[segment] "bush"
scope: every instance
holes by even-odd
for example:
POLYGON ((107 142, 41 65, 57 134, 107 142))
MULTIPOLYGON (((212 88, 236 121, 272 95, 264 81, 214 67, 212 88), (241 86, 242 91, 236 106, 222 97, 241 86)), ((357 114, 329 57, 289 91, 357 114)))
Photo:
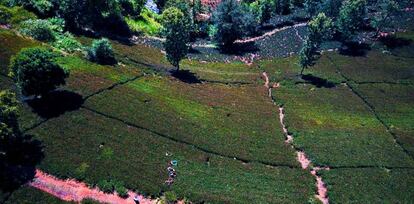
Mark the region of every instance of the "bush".
POLYGON ((11 12, 7 7, 3 6, 0 5, 0 24, 7 24, 9 23, 12 16, 12 13, 11 12))
POLYGON ((114 186, 112 182, 108 180, 102 180, 98 182, 97 185, 100 190, 106 193, 113 193, 114 191, 114 186))
POLYGON ((55 90, 59 86, 65 84, 65 80, 70 74, 67 72, 55 62, 55 58, 59 55, 48 49, 39 47, 35 47, 33 48, 29 48, 23 49, 16 55, 12 57, 10 65, 10 75, 15 81, 17 85, 21 90, 24 95, 30 95, 41 96, 49 92, 55 90))
POLYGON ((73 35, 67 32, 66 33, 59 35, 57 35, 56 40, 53 44, 54 47, 67 52, 71 53, 76 51, 80 51, 82 48, 82 47, 81 43, 76 40, 73 36, 73 35))
POLYGON ((122 182, 118 182, 114 181, 114 186, 115 190, 119 196, 123 198, 127 198, 128 196, 128 190, 125 186, 124 188, 124 184, 122 182))
POLYGON ((53 41, 55 40, 55 36, 51 26, 50 22, 46 20, 36 19, 38 20, 30 20, 23 21, 20 25, 19 31, 23 34, 32 37, 37 40, 42 41, 48 42, 53 41))
POLYGON ((12 26, 18 27, 19 24, 23 22, 30 19, 37 19, 36 15, 35 14, 24 9, 25 8, 15 6, 15 7, 10 8, 10 10, 12 14, 12 16, 10 20, 10 24, 12 24, 12 26))
POLYGON ((103 38, 103 39, 98 40, 94 40, 91 47, 87 50, 87 55, 90 60, 101 64, 114 64, 117 62, 116 61, 112 47, 108 39, 103 38))
POLYGON ((175 203, 176 203, 176 202, 178 199, 176 194, 174 193, 176 192, 171 191, 167 191, 166 193, 165 191, 165 195, 164 193, 166 203, 170 204, 175 203))

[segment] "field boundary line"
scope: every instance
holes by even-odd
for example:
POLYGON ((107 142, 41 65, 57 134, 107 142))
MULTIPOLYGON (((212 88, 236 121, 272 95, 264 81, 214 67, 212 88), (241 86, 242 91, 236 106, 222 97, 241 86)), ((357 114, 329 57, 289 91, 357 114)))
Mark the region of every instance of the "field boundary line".
POLYGON ((370 103, 368 101, 362 94, 358 93, 355 89, 351 84, 354 81, 348 77, 344 74, 341 71, 339 67, 331 58, 332 57, 327 56, 328 58, 335 67, 337 73, 341 75, 346 81, 345 82, 346 85, 351 91, 353 93, 359 98, 363 101, 363 103, 367 106, 369 110, 381 124, 385 127, 387 133, 388 132, 393 138, 395 143, 413 160, 414 160, 414 156, 409 153, 409 152, 398 139, 397 135, 391 130, 391 129, 379 115, 375 110, 375 107, 370 103))
POLYGON ((284 167, 286 168, 297 169, 301 167, 285 164, 280 164, 269 162, 258 160, 254 160, 239 158, 241 157, 227 155, 210 150, 192 143, 182 140, 173 137, 156 131, 127 121, 123 119, 105 113, 86 106, 82 104, 81 108, 94 113, 103 117, 113 120, 115 120, 129 126, 149 132, 157 136, 167 139, 176 143, 183 144, 191 147, 207 154, 209 154, 217 156, 224 158, 236 160, 238 161, 246 164, 251 163, 256 163, 261 164, 267 166, 276 167, 284 167))

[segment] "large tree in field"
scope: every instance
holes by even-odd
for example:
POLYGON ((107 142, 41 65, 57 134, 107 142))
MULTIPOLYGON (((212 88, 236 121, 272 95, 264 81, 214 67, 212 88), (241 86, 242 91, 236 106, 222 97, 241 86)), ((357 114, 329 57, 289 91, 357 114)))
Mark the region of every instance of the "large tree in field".
POLYGON ((357 31, 364 25, 364 21, 367 15, 367 1, 365 0, 345 0, 340 10, 339 16, 337 22, 338 29, 341 34, 341 35, 344 40, 348 40, 352 38, 357 31))
POLYGON ((255 19, 248 9, 244 8, 237 0, 223 0, 213 14, 213 22, 217 30, 216 34, 214 35, 214 39, 221 48, 227 49, 231 47, 235 41, 250 33, 254 30, 256 20, 255 19))
POLYGON ((162 21, 164 29, 163 33, 164 32, 166 39, 164 43, 164 47, 166 52, 166 56, 168 61, 179 70, 179 64, 181 60, 185 58, 188 52, 189 48, 187 44, 189 41, 189 37, 190 23, 180 9, 173 7, 171 7, 163 11, 162 17, 162 21))
POLYGON ((56 63, 55 58, 59 55, 48 49, 39 47, 32 48, 22 49, 16 56, 12 57, 10 65, 10 71, 9 75, 14 79, 17 85, 21 90, 24 95, 29 96, 33 95, 37 96, 41 96, 46 94, 54 90, 59 86, 65 84, 65 78, 68 78, 69 73, 56 63))
POLYGON ((331 38, 333 33, 333 29, 334 25, 332 19, 328 17, 323 13, 320 13, 310 21, 308 25, 308 31, 309 33, 307 38, 304 43, 302 48, 299 54, 299 63, 302 69, 301 70, 300 75, 303 75, 303 71, 307 68, 313 65, 316 58, 315 56, 318 49, 319 49, 322 42, 331 38))

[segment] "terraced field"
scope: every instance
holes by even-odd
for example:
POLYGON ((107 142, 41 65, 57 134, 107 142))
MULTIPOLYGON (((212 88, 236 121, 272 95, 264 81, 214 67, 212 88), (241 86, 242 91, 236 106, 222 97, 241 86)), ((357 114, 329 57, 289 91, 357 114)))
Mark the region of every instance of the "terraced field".
MULTIPOLYGON (((303 80, 296 76, 300 69, 296 63, 296 57, 278 58, 259 61, 250 66, 240 62, 207 62, 192 60, 184 60, 182 76, 170 76, 170 68, 159 50, 139 45, 127 45, 112 40, 119 63, 113 66, 105 66, 88 62, 82 55, 62 56, 57 62, 72 72, 66 84, 50 98, 30 100, 21 104, 21 123, 26 132, 32 134, 43 143, 45 157, 37 168, 59 178, 74 178, 93 186, 103 180, 113 180, 122 181, 128 189, 135 190, 149 196, 157 197, 166 191, 173 191, 181 198, 186 198, 194 202, 223 203, 303 203, 316 201, 315 195, 319 194, 314 176, 297 161, 297 151, 303 152, 314 167, 321 167, 316 173, 326 185, 330 203, 361 203, 374 202, 409 203, 414 196, 410 186, 414 185, 414 139, 413 84, 414 70, 412 56, 398 55, 412 49, 413 44, 393 49, 389 55, 374 49, 361 56, 348 56, 338 53, 324 53, 317 64, 307 71, 303 80), (166 169, 170 160, 178 160, 177 177, 173 185, 169 187, 164 183, 168 176, 166 169), (269 75, 271 85, 280 82, 280 87, 271 89, 272 99, 261 77, 263 71, 269 75), (286 125, 289 134, 293 136, 293 148, 288 144, 281 123, 286 125), (281 118, 278 105, 283 107, 285 115, 284 124, 281 118)), ((17 91, 7 73, 7 66, 10 56, 18 52, 20 48, 39 44, 31 40, 17 36, 10 31, 0 30, 0 74, 1 89, 11 89, 17 91)), ((59 203, 61 202, 27 185, 9 196, 7 203, 59 203), (24 198, 30 194, 30 200, 24 198)), ((89 43, 90 39, 82 37, 82 43, 89 43)), ((408 39, 411 35, 400 35, 408 39)))

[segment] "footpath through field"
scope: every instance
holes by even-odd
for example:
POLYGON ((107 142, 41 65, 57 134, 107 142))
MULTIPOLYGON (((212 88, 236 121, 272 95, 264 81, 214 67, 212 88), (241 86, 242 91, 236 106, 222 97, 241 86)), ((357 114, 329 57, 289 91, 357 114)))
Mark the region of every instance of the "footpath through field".
POLYGON ((36 170, 35 178, 29 185, 40 190, 50 194, 56 197, 66 201, 71 201, 80 202, 85 199, 92 199, 97 201, 101 203, 120 204, 135 204, 134 197, 138 196, 140 204, 149 204, 158 203, 159 199, 154 199, 146 198, 141 195, 131 191, 128 192, 129 197, 125 199, 120 197, 114 193, 110 194, 105 193, 96 188, 92 188, 88 186, 84 183, 72 179, 64 180, 59 179, 53 176, 49 175, 45 173, 40 170, 36 170))

